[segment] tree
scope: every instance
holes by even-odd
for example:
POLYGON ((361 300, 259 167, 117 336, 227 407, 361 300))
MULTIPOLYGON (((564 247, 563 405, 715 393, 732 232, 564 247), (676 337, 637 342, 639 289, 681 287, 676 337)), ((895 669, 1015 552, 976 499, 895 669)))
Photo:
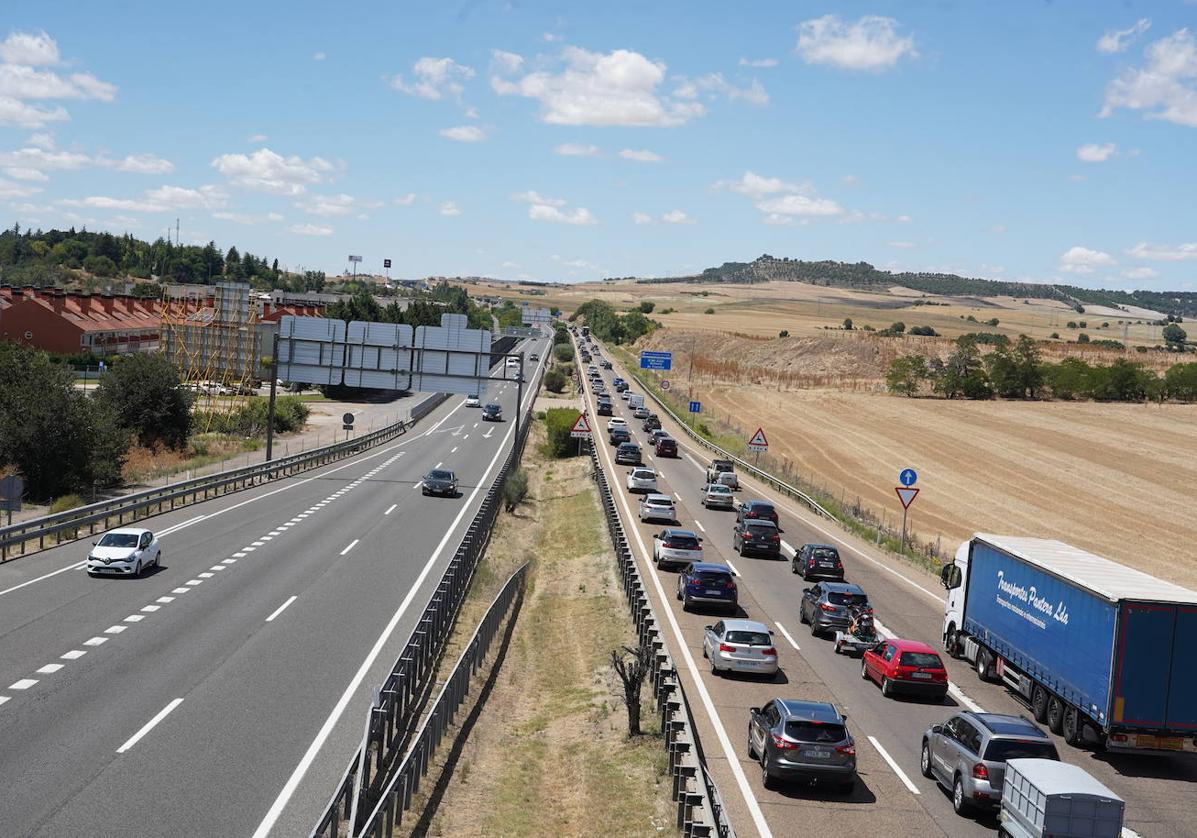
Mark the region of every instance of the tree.
POLYGON ((789 337, 789 333, 788 330, 780 330, 778 336, 780 338, 784 338, 789 337))
POLYGON ((1164 327, 1161 334, 1167 348, 1171 351, 1184 351, 1184 346, 1187 339, 1187 334, 1184 329, 1174 323, 1171 323, 1164 327))
POLYGON ((116 275, 117 271, 117 267, 114 261, 109 257, 102 255, 90 255, 83 260, 83 269, 96 276, 103 277, 112 277, 116 275))
POLYGON ((506 476, 502 488, 502 493, 505 509, 509 513, 513 513, 526 498, 528 493, 528 477, 526 471, 521 468, 516 468, 506 476))
POLYGON ((1187 402, 1197 401, 1197 363, 1183 363, 1174 365, 1168 369, 1164 376, 1165 390, 1168 397, 1187 402))
POLYGON ((190 394, 180 387, 178 371, 165 356, 155 353, 139 353, 127 357, 114 364, 101 380, 95 396, 96 400, 111 409, 121 425, 136 435, 142 445, 149 446, 160 443, 172 448, 182 448, 190 435, 192 419, 190 394))
POLYGON ((1012 353, 1021 398, 1037 398, 1044 384, 1044 374, 1040 354, 1034 341, 1026 335, 1021 335, 1012 353))
POLYGON ((1090 336, 1086 333, 1082 332, 1078 334, 1077 341, 1078 344, 1086 344, 1090 343, 1090 336))
POLYGON ((655 303, 651 301, 644 301, 639 304, 636 310, 644 314, 648 314, 652 313, 655 307, 655 303))
POLYGON ((713 315, 715 312, 714 308, 710 307, 709 307, 704 310, 704 314, 709 315, 713 315))
POLYGON ((852 331, 854 328, 853 320, 850 318, 844 318, 842 325, 843 330, 852 331))
POLYGON ((642 685, 651 671, 652 659, 652 651, 648 646, 642 645, 637 647, 626 646, 611 651, 611 667, 621 682, 623 693, 623 699, 627 714, 629 736, 641 736, 640 719, 642 685))
POLYGON ((886 331, 896 334, 901 334, 905 332, 906 328, 905 324, 903 322, 899 321, 891 324, 886 331))
POLYGON ((553 350, 555 359, 563 363, 568 363, 574 359, 574 350, 571 344, 566 343, 556 345, 553 350))
POLYGON ((999 325, 999 319, 995 317, 985 321, 985 324, 991 327, 995 327, 999 325))
POLYGON ((993 394, 976 346, 960 346, 945 362, 933 381, 933 389, 950 399, 960 396, 970 399, 989 399, 993 394))
POLYGON ((909 333, 912 335, 921 336, 938 336, 938 334, 934 328, 930 326, 916 326, 911 328, 909 333))
POLYGON ((544 385, 547 390, 554 393, 562 393, 568 385, 568 380, 564 374, 558 369, 551 369, 544 375, 544 385))
POLYGON ((922 355, 910 355, 897 357, 892 361, 886 376, 887 386, 890 392, 911 397, 917 394, 922 381, 926 380, 928 376, 928 370, 926 360, 922 355))
POLYGON ((1108 367, 1097 367, 1092 395, 1096 400, 1111 401, 1143 401, 1151 388, 1151 383, 1155 376, 1139 365, 1120 358, 1108 367))

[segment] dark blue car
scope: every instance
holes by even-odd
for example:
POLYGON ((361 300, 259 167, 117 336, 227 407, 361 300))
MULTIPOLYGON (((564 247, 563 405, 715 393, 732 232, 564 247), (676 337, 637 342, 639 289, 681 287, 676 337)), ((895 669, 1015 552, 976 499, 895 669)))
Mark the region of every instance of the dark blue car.
POLYGON ((689 563, 678 576, 677 589, 677 598, 683 602, 683 610, 689 611, 692 604, 721 606, 734 613, 738 607, 738 592, 733 573, 727 565, 701 562, 689 563))

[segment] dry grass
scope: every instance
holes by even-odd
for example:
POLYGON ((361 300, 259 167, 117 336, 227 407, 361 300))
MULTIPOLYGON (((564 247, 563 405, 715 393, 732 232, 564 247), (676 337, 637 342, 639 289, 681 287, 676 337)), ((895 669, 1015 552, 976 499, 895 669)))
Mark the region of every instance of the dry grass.
MULTIPOLYGON (((589 459, 546 460, 538 453, 544 438, 543 422, 535 423, 524 459, 531 478, 531 501, 512 515, 501 516, 471 595, 475 617, 516 567, 532 558, 526 598, 496 683, 465 743, 435 813, 424 816, 428 835, 513 835, 548 836, 604 834, 655 835, 669 827, 671 816, 665 754, 657 737, 627 738, 624 711, 614 696, 607 657, 612 648, 635 641, 617 580, 597 496, 589 479, 589 459)), ((650 727, 654 717, 650 710, 644 717, 650 727)))

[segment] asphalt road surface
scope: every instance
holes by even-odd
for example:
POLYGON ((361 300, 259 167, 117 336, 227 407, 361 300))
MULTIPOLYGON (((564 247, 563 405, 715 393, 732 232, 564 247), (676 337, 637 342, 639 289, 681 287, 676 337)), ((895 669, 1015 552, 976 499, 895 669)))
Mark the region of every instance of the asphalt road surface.
MULTIPOLYGON (((389 671, 514 440, 515 382, 494 381, 486 395, 503 405, 504 421, 492 424, 454 395, 404 436, 349 460, 139 522, 160 535, 163 566, 139 579, 89 578, 80 566, 90 543, 70 544, 0 566, 0 835, 120 836, 307 835, 360 742, 373 691, 389 671), (456 470, 462 490, 458 498, 424 497, 418 489, 421 475, 438 466, 456 470)), ((523 341, 517 351, 548 353, 545 339, 523 341)), ((530 382, 541 372, 543 361, 526 366, 530 382)), ((525 386, 525 410, 534 394, 525 386)))

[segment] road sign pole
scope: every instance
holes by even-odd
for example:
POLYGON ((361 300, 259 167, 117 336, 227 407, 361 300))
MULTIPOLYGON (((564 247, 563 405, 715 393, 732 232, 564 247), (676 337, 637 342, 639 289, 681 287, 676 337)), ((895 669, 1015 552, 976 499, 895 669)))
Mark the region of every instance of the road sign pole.
POLYGON ((901 535, 901 548, 903 551, 906 547, 907 519, 908 509, 904 507, 903 512, 901 535))
POLYGON ((270 376, 270 393, 269 398, 265 461, 268 462, 272 460, 274 419, 276 403, 276 393, 278 362, 279 340, 278 327, 276 323, 276 329, 273 337, 270 376))
POLYGON ((520 364, 517 385, 517 402, 515 412, 515 445, 518 446, 520 431, 520 419, 522 404, 523 383, 524 375, 524 357, 522 352, 518 355, 520 364))

